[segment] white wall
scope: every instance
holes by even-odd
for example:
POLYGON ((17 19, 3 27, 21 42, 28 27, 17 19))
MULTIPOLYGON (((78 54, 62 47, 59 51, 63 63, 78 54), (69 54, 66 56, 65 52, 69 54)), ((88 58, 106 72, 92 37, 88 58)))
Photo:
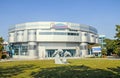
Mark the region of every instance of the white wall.
POLYGON ((89 42, 88 39, 88 33, 86 32, 81 32, 82 35, 81 36, 82 41, 80 42, 89 42), (85 34, 86 34, 86 35, 85 36, 85 34))
POLYGON ((14 42, 15 37, 14 39, 14 33, 9 33, 9 42, 14 42))
POLYGON ((90 33, 90 43, 96 43, 96 35, 95 35, 92 33, 90 33))
POLYGON ((36 41, 36 30, 28 30, 28 41, 36 41))
POLYGON ((16 37, 16 41, 19 42, 23 42, 23 35, 24 35, 23 31, 17 31, 16 37))

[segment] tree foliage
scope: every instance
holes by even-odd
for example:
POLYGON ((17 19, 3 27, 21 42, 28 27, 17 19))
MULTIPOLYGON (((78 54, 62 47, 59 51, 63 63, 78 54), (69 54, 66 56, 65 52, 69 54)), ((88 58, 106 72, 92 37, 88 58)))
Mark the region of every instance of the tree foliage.
POLYGON ((102 49, 102 55, 107 55, 107 49, 102 49))
POLYGON ((116 42, 116 40, 106 39, 105 40, 106 46, 105 46, 107 51, 107 55, 115 54, 116 42))
POLYGON ((120 40, 120 25, 116 25, 116 33, 117 31, 115 38, 118 40, 120 40))
POLYGON ((4 50, 3 49, 3 45, 2 44, 4 41, 2 37, 0 37, 0 51, 4 50))
POLYGON ((116 33, 115 38, 116 38, 115 42, 116 46, 115 48, 115 52, 119 57, 120 55, 120 25, 116 25, 116 33))
POLYGON ((4 41, 2 37, 0 37, 0 59, 2 55, 3 45, 2 44, 4 41))

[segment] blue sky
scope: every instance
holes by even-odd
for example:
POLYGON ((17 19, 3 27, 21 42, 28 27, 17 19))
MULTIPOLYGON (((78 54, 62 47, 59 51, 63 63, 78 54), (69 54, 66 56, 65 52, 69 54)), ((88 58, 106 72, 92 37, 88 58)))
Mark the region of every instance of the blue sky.
POLYGON ((114 38, 116 32, 115 31, 115 26, 116 24, 120 24, 120 0, 0 0, 0 36, 1 36, 6 40, 8 40, 8 28, 12 25, 20 23, 28 22, 43 21, 53 21, 70 22, 84 24, 90 25, 96 28, 97 28, 99 34, 105 34, 107 38, 114 38))

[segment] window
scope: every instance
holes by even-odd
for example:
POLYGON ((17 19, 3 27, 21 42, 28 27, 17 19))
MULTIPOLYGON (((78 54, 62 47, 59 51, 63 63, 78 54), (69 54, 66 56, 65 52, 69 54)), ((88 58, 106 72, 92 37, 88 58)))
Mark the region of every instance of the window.
POLYGON ((69 31, 76 31, 77 33, 78 30, 69 29, 69 31))
POLYGON ((46 52, 46 57, 53 57, 53 55, 56 49, 47 49, 46 52))
POLYGON ((29 50, 35 50, 36 49, 36 45, 29 45, 29 50))
POLYGON ((39 35, 52 35, 52 32, 39 32, 39 35))
POLYGON ((87 46, 85 45, 83 45, 79 47, 81 48, 79 49, 83 50, 87 50, 87 46))
POLYGON ((19 33, 15 34, 18 36, 19 36, 19 33))
POLYGON ((79 36, 79 33, 68 33, 68 35, 73 36, 79 36))
POLYGON ((94 35, 90 35, 93 37, 94 37, 94 35))
POLYGON ((27 53, 28 47, 26 46, 21 46, 21 55, 28 55, 28 51, 27 53))
POLYGON ((57 35, 66 35, 66 33, 62 32, 55 32, 52 34, 57 35))
MULTIPOLYGON (((67 51, 72 55, 67 57, 74 57, 76 53, 76 50, 74 49, 62 49, 63 51, 64 52, 59 55, 62 57, 63 57, 65 52, 67 51)), ((46 49, 46 57, 53 57, 54 52, 58 49, 46 49)))
POLYGON ((70 56, 74 57, 76 53, 76 50, 74 49, 63 49, 63 53, 65 53, 67 51, 72 55, 67 57, 72 57, 70 56))
POLYGON ((28 48, 27 44, 14 44, 14 48, 13 46, 14 50, 14 55, 26 55, 24 56, 28 55, 28 48))
POLYGON ((86 33, 83 35, 87 36, 89 34, 86 33))
POLYGON ((16 33, 17 36, 23 35, 23 33, 16 33))
POLYGON ((29 35, 36 35, 36 32, 28 32, 29 35))
POLYGON ((64 35, 75 36, 79 36, 79 33, 72 33, 60 32, 39 32, 39 35, 64 35))

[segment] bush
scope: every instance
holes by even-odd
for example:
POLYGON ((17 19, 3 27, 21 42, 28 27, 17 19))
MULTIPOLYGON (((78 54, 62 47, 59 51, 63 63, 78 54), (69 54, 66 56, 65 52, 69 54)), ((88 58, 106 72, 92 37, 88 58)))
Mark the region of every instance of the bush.
POLYGON ((7 55, 2 55, 2 59, 3 59, 7 58, 7 55))

